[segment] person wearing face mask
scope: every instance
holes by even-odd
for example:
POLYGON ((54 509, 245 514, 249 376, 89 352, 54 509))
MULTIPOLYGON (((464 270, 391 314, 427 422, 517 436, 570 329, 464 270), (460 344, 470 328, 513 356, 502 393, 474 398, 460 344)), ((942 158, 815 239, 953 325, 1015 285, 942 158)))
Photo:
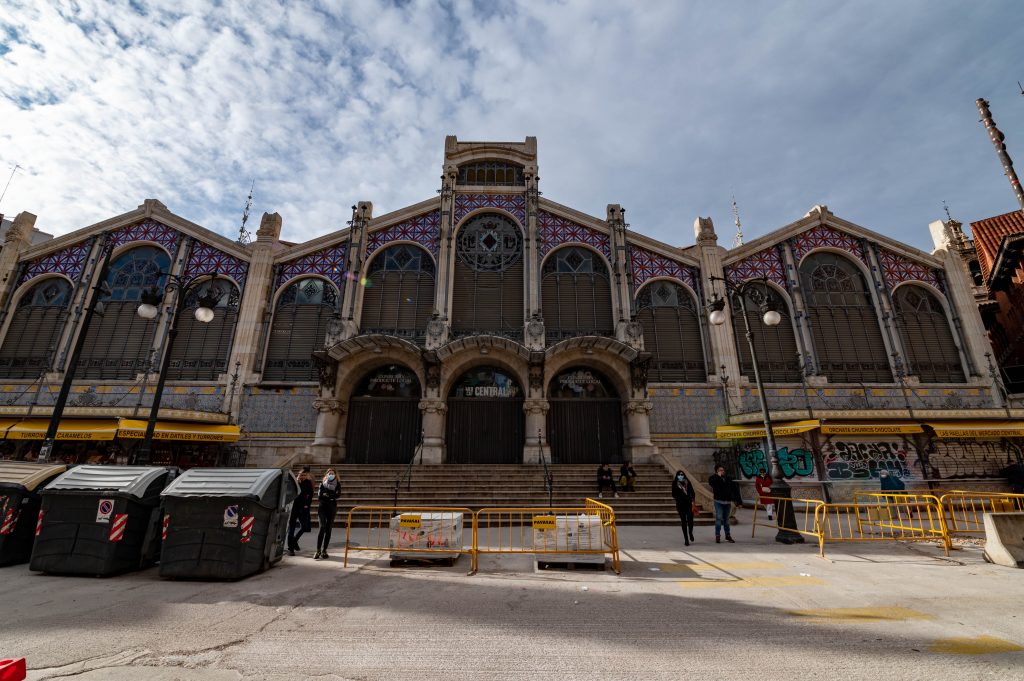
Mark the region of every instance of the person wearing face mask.
POLYGON ((694 523, 694 514, 693 509, 695 497, 694 488, 682 470, 678 470, 675 475, 672 486, 672 493, 680 519, 684 536, 685 545, 689 546, 694 539, 693 531, 694 523))
POLYGON ((310 512, 313 496, 313 484, 310 478, 310 466, 304 466, 298 478, 299 487, 300 491, 293 504, 290 516, 288 539, 288 554, 294 556, 296 551, 300 550, 298 541, 302 534, 311 531, 311 523, 310 512))
POLYGON ((337 512, 338 502, 341 493, 340 482, 337 478, 335 470, 331 467, 326 473, 320 485, 318 495, 319 504, 318 508, 319 530, 316 552, 313 559, 328 559, 327 549, 330 541, 333 523, 337 512))

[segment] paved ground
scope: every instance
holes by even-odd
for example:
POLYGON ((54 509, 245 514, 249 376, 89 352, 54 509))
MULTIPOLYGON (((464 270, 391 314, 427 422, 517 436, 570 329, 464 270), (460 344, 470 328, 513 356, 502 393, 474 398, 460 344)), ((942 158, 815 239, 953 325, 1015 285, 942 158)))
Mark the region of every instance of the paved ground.
POLYGON ((697 543, 684 551, 678 529, 665 527, 622 528, 623 576, 586 570, 536 572, 527 558, 482 558, 480 575, 468 577, 466 557, 451 568, 395 568, 364 553, 346 570, 336 556, 325 562, 290 557, 269 572, 237 583, 166 582, 153 570, 107 579, 72 578, 31 574, 24 565, 0 569, 0 656, 23 656, 29 659, 30 679, 121 680, 464 679, 630 679, 928 679, 1024 679, 1024 572, 984 564, 978 548, 967 547, 945 560, 937 546, 849 544, 829 549, 830 560, 818 559, 815 546, 776 546, 768 537, 751 540, 749 524, 736 529, 737 544, 714 544, 711 528, 697 528, 697 543))

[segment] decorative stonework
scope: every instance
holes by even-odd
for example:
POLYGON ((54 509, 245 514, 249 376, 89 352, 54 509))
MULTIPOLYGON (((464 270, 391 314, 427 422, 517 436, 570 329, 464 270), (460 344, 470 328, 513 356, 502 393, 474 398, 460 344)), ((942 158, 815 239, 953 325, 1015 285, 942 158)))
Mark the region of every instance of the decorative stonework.
POLYGON ((631 244, 629 249, 634 285, 638 288, 650 279, 657 277, 671 277, 681 280, 696 291, 696 272, 694 268, 639 246, 631 244))
POLYGON ((444 400, 429 399, 425 399, 418 402, 418 407, 423 414, 437 414, 443 416, 447 413, 447 405, 444 400))
POLYGON ((439 209, 375 231, 368 236, 367 260, 378 250, 387 244, 394 241, 412 241, 425 247, 436 257, 439 250, 441 215, 439 209))
POLYGON ((654 408, 653 402, 649 400, 644 399, 642 400, 630 400, 625 403, 623 407, 623 410, 626 415, 631 415, 635 414, 646 415, 650 414, 654 408))
POLYGON ((609 236, 597 230, 571 221, 542 210, 538 214, 537 222, 540 245, 539 253, 542 258, 555 247, 565 244, 574 243, 584 244, 594 248, 603 254, 610 262, 612 259, 609 236))
POLYGON ((246 261, 231 255, 213 246, 195 240, 192 244, 184 275, 185 281, 190 281, 195 278, 215 273, 229 277, 237 283, 240 290, 244 289, 247 274, 249 265, 246 261))
POLYGON ((111 232, 110 242, 114 248, 129 243, 139 241, 148 241, 156 243, 164 247, 173 256, 176 252, 177 246, 181 235, 172 228, 153 220, 146 220, 111 232))
POLYGON ((497 208, 512 214, 519 222, 520 226, 526 228, 526 204, 525 197, 521 194, 506 195, 502 194, 458 194, 455 199, 454 218, 456 225, 470 212, 483 208, 497 208))
POLYGON ((777 247, 772 246, 725 267, 725 277, 732 282, 739 282, 756 278, 765 278, 786 288, 785 265, 777 247))
POLYGON ((73 282, 77 281, 86 263, 91 247, 91 242, 85 241, 24 263, 23 269, 17 282, 18 286, 34 277, 46 274, 61 274, 66 276, 73 282))
POLYGON ((523 404, 523 409, 526 414, 533 414, 546 415, 550 409, 550 403, 545 399, 526 399, 523 404))
POLYGON ((867 264, 867 259, 858 238, 844 233, 824 225, 819 225, 793 238, 792 245, 794 256, 798 263, 807 253, 814 249, 825 247, 841 250, 849 253, 860 259, 863 263, 867 264))
POLYGON ((347 246, 343 244, 337 244, 281 264, 275 284, 275 290, 294 277, 305 275, 321 275, 335 283, 339 290, 343 288, 346 271, 346 254, 347 246))
POLYGON ((941 282, 936 270, 916 262, 883 248, 878 248, 879 261, 886 281, 890 287, 894 287, 898 284, 909 281, 921 281, 942 290, 941 282))
POLYGON ((344 403, 335 399, 317 399, 313 401, 313 407, 317 412, 321 413, 342 414, 346 412, 344 403))

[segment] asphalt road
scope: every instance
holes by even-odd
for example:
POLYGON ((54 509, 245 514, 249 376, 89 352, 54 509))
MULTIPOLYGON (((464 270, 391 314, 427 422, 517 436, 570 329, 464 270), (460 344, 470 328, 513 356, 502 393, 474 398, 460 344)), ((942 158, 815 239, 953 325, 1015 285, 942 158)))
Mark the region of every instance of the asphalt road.
POLYGON ((831 547, 828 561, 818 558, 815 546, 778 546, 767 538, 749 539, 749 524, 736 529, 737 544, 714 544, 710 528, 697 528, 697 543, 684 550, 678 528, 622 528, 623 575, 582 569, 536 571, 528 557, 482 557, 480 574, 467 577, 468 557, 449 568, 393 568, 377 555, 361 554, 344 570, 339 551, 328 561, 289 557, 268 572, 233 584, 161 581, 155 569, 106 579, 43 576, 18 566, 0 569, 0 656, 27 657, 31 679, 120 680, 465 679, 537 680, 602 679, 920 679, 1024 679, 1024 572, 985 564, 977 547, 960 550, 947 560, 936 546, 893 543, 831 547))

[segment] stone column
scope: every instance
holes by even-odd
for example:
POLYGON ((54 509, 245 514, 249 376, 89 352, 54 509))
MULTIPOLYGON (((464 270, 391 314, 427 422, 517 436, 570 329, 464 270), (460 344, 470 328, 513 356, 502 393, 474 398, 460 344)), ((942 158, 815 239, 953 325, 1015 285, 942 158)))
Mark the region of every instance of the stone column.
POLYGON ((526 231, 524 243, 524 259, 525 263, 524 292, 525 309, 523 314, 525 327, 524 336, 527 346, 534 350, 542 350, 545 344, 543 329, 543 315, 540 296, 540 245, 537 222, 538 222, 539 197, 537 168, 535 164, 529 164, 524 169, 526 188, 525 196, 527 212, 527 223, 524 227, 526 231))
POLYGON ((447 406, 444 400, 435 397, 423 399, 418 403, 422 414, 422 454, 419 461, 423 464, 439 464, 444 463, 445 449, 445 431, 447 406))
POLYGON ((336 340, 343 340, 359 334, 359 321, 357 317, 363 288, 360 284, 367 247, 368 222, 372 219, 373 207, 372 202, 361 201, 353 208, 345 266, 348 274, 342 294, 341 315, 344 321, 340 333, 336 333, 336 340))
POLYGON ((318 411, 314 439, 309 448, 310 461, 314 463, 340 463, 345 459, 344 438, 339 436, 344 432, 345 421, 347 411, 344 403, 336 399, 319 398, 313 401, 313 407, 318 411))
POLYGON ((0 299, 5 307, 16 285, 17 265, 22 251, 31 246, 31 236, 37 217, 33 214, 23 211, 16 216, 4 239, 3 247, 0 251, 0 272, 5 273, 0 283, 0 299))
MULTIPOLYGON (((732 301, 727 299, 725 322, 718 326, 708 323, 706 310, 698 310, 701 322, 708 330, 708 337, 710 342, 709 355, 711 367, 708 378, 709 383, 718 383, 717 376, 724 364, 725 375, 738 378, 740 374, 739 360, 733 327, 732 301)), ((694 229, 700 261, 700 276, 703 281, 697 284, 707 286, 707 303, 716 297, 729 299, 723 282, 710 280, 713 278, 724 278, 722 258, 725 251, 717 243, 717 238, 711 218, 697 218, 694 223, 694 229)), ((740 381, 736 380, 731 383, 738 388, 740 381)))
POLYGON ((606 219, 609 227, 612 256, 611 266, 613 315, 616 322, 616 339, 629 343, 638 348, 642 347, 641 339, 632 325, 632 288, 625 230, 624 211, 619 204, 608 204, 606 219))
MULTIPOLYGON (((973 290, 973 286, 967 266, 957 252, 956 244, 946 224, 941 221, 936 221, 929 224, 937 248, 932 254, 942 260, 947 299, 952 309, 953 327, 960 341, 961 349, 967 362, 968 372, 974 380, 980 379, 989 385, 993 384, 992 378, 987 375, 988 361, 984 354, 993 352, 983 323, 973 290)), ((993 394, 999 392, 993 388, 993 394)))
POLYGON ((541 464, 540 457, 542 452, 547 458, 550 465, 550 452, 546 438, 546 416, 550 408, 550 404, 546 398, 532 398, 524 400, 525 424, 526 429, 523 455, 523 464, 541 464))
MULTIPOLYGON (((436 315, 429 323, 426 344, 427 349, 436 349, 446 343, 450 326, 451 294, 454 260, 454 249, 453 240, 455 226, 454 222, 455 188, 458 167, 454 164, 447 164, 443 167, 440 209, 441 215, 437 261, 437 273, 434 308, 436 315)), ((455 136, 449 136, 446 140, 446 151, 455 145, 455 136)))
POLYGON ((653 403, 645 398, 627 400, 623 408, 626 418, 629 435, 626 448, 629 459, 636 463, 645 463, 653 460, 655 448, 651 440, 650 431, 649 415, 653 408, 653 403))

